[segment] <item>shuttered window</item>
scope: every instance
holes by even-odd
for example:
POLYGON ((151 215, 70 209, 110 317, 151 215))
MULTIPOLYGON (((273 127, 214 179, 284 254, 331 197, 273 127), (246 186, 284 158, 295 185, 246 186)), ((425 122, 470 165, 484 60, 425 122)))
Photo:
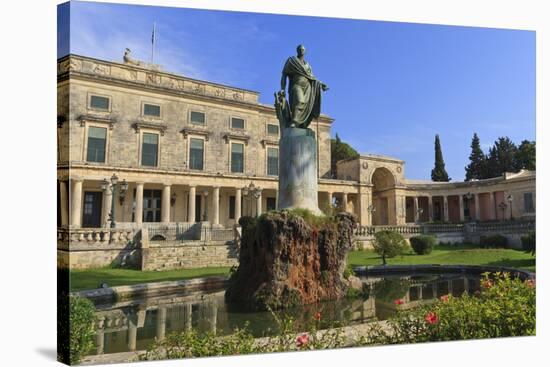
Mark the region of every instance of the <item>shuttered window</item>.
POLYGON ((87 162, 93 162, 104 163, 105 161, 106 138, 107 130, 106 128, 94 127, 89 127, 88 131, 87 152, 87 162))
POLYGON ((147 133, 143 133, 142 144, 142 155, 141 164, 144 166, 158 166, 158 134, 147 133))

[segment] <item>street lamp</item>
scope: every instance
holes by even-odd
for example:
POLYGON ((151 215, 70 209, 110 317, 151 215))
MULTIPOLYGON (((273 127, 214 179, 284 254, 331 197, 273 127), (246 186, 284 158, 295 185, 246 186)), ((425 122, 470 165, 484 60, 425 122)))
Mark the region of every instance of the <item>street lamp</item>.
POLYGON ((113 174, 109 182, 105 177, 103 180, 101 186, 102 190, 105 191, 110 190, 111 194, 111 209, 109 214, 110 228, 115 228, 115 196, 118 187, 119 196, 119 200, 121 204, 124 202, 125 196, 128 189, 128 184, 125 179, 120 183, 117 174, 113 174))
POLYGON ((206 189, 205 191, 204 189, 203 194, 205 198, 204 208, 203 221, 207 221, 208 219, 208 211, 207 213, 208 207, 208 202, 207 200, 209 192, 206 189))
POLYGON ((513 199, 512 195, 508 195, 507 200, 509 204, 510 210, 510 220, 513 220, 512 205, 513 199))
POLYGON ((468 192, 468 193, 464 195, 464 200, 465 198, 468 205, 468 216, 470 220, 471 221, 472 221, 471 208, 470 201, 473 199, 474 195, 470 192, 468 192))
POLYGON ((369 204, 367 208, 367 209, 370 214, 370 219, 371 217, 370 223, 371 221, 371 225, 373 225, 373 217, 376 210, 375 206, 373 204, 369 204))
MULTIPOLYGON (((253 182, 251 181, 249 185, 242 188, 242 191, 243 195, 247 200, 246 199, 247 205, 247 212, 250 217, 252 214, 252 199, 255 198, 256 200, 261 196, 262 188, 255 186, 253 182)), ((257 212, 256 215, 258 214, 257 212)))
POLYGON ((421 216, 423 212, 423 208, 419 207, 418 209, 417 207, 417 218, 416 222, 419 223, 420 221, 420 216, 421 216))
POLYGON ((503 201, 497 206, 501 209, 502 213, 502 219, 504 222, 505 218, 505 211, 508 205, 503 201))

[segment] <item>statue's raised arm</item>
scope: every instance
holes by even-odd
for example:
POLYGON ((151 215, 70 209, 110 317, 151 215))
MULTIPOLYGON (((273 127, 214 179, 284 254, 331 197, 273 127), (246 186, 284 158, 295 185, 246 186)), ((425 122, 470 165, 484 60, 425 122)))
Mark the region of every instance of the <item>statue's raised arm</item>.
POLYGON ((282 71, 281 82, 281 89, 276 95, 275 105, 280 123, 284 127, 292 127, 307 128, 314 118, 318 118, 320 114, 321 98, 321 91, 328 91, 328 86, 316 79, 312 72, 311 67, 304 58, 305 52, 305 48, 302 44, 297 47, 297 56, 289 57, 286 61, 282 71), (288 101, 287 103, 285 88, 286 90, 287 77, 289 81, 288 94, 288 101))

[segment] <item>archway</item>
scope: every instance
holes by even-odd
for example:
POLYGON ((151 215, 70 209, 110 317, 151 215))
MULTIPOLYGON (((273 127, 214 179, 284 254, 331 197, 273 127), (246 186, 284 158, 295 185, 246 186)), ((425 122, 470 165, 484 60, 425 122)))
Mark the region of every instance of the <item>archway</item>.
POLYGON ((390 170, 384 167, 380 167, 375 169, 371 178, 371 182, 373 186, 372 202, 375 210, 373 214, 372 221, 372 225, 385 225, 390 224, 395 216, 392 216, 390 210, 395 207, 395 197, 394 192, 395 184, 395 180, 394 176, 390 170))

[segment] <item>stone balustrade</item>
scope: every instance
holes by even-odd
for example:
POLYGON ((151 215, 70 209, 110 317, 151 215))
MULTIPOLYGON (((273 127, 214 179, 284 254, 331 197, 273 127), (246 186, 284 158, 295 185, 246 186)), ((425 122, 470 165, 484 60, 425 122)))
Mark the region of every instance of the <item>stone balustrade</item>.
POLYGON ((57 235, 58 249, 68 250, 73 249, 87 248, 91 249, 101 247, 125 247, 135 244, 136 231, 132 229, 127 229, 93 228, 58 228, 57 235))

